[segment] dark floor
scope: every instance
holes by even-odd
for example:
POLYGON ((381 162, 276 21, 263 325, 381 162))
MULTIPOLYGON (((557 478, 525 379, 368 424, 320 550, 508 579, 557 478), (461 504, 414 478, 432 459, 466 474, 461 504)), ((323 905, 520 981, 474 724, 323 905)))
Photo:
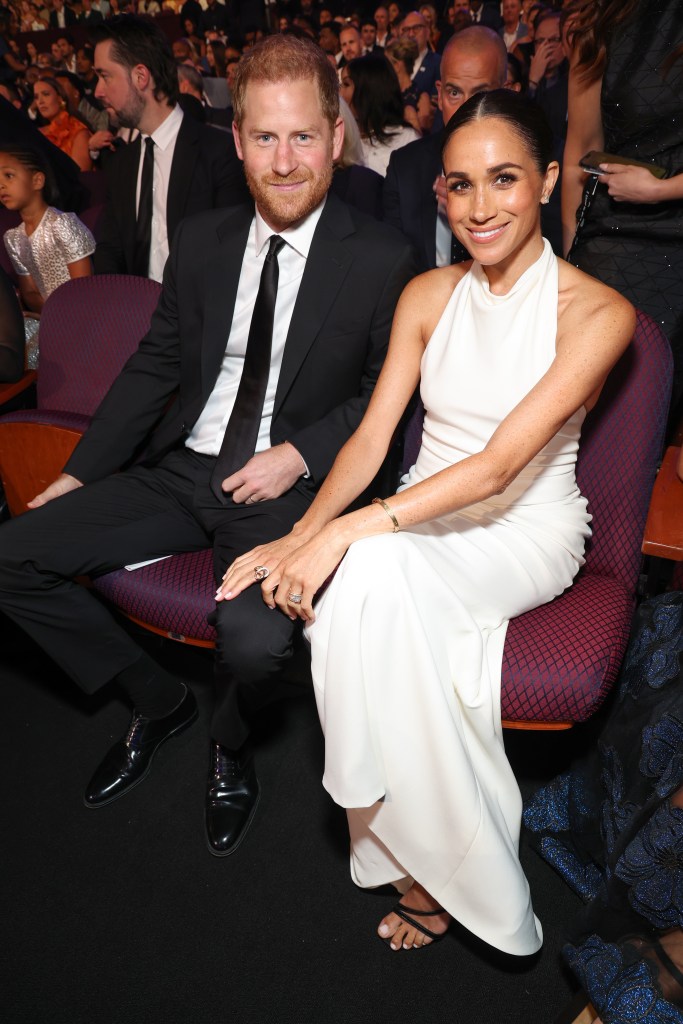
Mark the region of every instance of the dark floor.
MULTIPOLYGON (((210 672, 208 655, 152 640, 150 650, 192 683, 202 706, 198 724, 162 749, 149 779, 124 799, 98 811, 85 809, 81 795, 94 766, 128 722, 127 708, 110 693, 87 701, 24 636, 0 622, 4 693, 2 748, 7 758, 0 778, 3 821, 1 1018, 7 1024, 265 1024, 375 1024, 393 1021, 550 1024, 573 990, 559 957, 564 931, 578 902, 532 851, 522 850, 536 909, 545 930, 545 945, 540 955, 523 962, 496 954, 462 931, 453 930, 440 945, 415 953, 393 953, 372 933, 390 904, 390 896, 356 890, 348 876, 345 818, 321 788, 322 741, 313 704, 307 695, 270 714, 259 730, 257 756, 263 797, 249 837, 234 856, 220 860, 208 854, 202 830, 210 672)), ((575 734, 508 734, 509 753, 525 792, 563 767, 586 736, 575 734)))

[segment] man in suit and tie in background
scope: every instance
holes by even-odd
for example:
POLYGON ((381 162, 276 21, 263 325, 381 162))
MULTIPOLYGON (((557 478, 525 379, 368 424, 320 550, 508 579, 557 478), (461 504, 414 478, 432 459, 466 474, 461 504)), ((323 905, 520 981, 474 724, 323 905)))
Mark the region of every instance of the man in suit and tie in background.
MULTIPOLYGON (((383 189, 384 221, 397 227, 413 244, 416 250, 420 272, 468 259, 469 255, 452 234, 446 217, 445 200, 446 196, 442 168, 441 150, 444 133, 438 132, 415 141, 391 154, 383 189)), ((489 28, 474 26, 460 31, 449 40, 441 57, 440 77, 437 82, 438 104, 445 124, 461 105, 476 93, 504 87, 507 76, 507 52, 501 37, 489 28)))
POLYGON ((106 163, 108 200, 94 257, 95 273, 124 273, 150 277, 160 282, 173 234, 182 217, 205 210, 230 205, 248 198, 243 172, 231 137, 184 115, 177 103, 178 91, 177 69, 167 40, 152 21, 124 14, 100 25, 92 32, 95 39, 95 70, 99 78, 95 95, 119 126, 141 132, 136 141, 121 147, 106 163))
MULTIPOLYGON (((123 564, 213 545, 216 581, 238 555, 286 534, 308 508, 341 447, 362 419, 384 359, 394 310, 401 290, 415 272, 412 250, 399 233, 327 194, 344 139, 336 74, 322 51, 310 41, 278 34, 263 41, 240 60, 234 89, 235 138, 253 200, 228 210, 208 211, 184 220, 176 232, 164 276, 163 291, 149 331, 109 391, 61 476, 33 501, 29 513, 0 526, 0 608, 24 628, 87 693, 115 681, 135 706, 130 729, 105 757, 86 788, 86 805, 98 808, 122 796, 145 777, 158 746, 191 723, 197 712, 192 691, 154 662, 74 576, 102 574, 123 564), (129 465, 142 448, 143 461, 129 465)), ((293 652, 299 623, 266 607, 256 586, 234 599, 217 603, 217 700, 211 724, 211 758, 205 807, 209 851, 221 857, 235 851, 251 822, 259 793, 249 742, 249 723, 260 707, 287 692, 282 672, 293 652)), ((273 566, 254 565, 254 579, 263 578, 273 566)), ((132 70, 144 88, 146 68, 132 70)))

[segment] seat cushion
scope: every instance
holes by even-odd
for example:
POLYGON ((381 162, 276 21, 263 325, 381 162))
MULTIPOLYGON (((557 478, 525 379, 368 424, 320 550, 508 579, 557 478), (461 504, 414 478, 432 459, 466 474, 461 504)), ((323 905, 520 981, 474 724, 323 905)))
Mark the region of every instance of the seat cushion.
POLYGON ((522 722, 581 722, 587 720, 601 705, 615 679, 626 648, 634 606, 634 598, 622 582, 612 578, 586 574, 578 577, 574 584, 558 598, 511 621, 508 628, 503 658, 501 703, 503 719, 522 722))

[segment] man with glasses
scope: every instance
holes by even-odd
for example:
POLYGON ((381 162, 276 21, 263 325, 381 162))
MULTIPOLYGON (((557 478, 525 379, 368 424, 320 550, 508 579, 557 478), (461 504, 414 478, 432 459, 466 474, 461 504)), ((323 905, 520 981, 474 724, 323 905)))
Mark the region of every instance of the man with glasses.
POLYGON ((400 35, 405 38, 413 38, 418 44, 418 55, 413 68, 412 79, 415 95, 419 96, 425 92, 435 97, 437 93, 436 85, 439 75, 440 57, 429 48, 429 27, 423 15, 416 11, 412 11, 407 14, 400 27, 400 35))

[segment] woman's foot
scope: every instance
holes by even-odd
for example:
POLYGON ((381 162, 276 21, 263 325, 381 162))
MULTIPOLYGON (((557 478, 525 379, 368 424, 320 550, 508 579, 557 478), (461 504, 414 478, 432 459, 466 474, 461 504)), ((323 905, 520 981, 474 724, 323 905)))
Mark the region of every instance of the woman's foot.
POLYGON ((450 915, 441 909, 437 901, 433 899, 419 883, 415 883, 401 899, 398 906, 404 907, 408 916, 414 919, 415 925, 401 918, 396 912, 391 912, 382 919, 378 928, 378 935, 387 942, 393 950, 417 948, 431 944, 435 939, 421 929, 422 925, 438 939, 448 930, 451 919, 450 915))

